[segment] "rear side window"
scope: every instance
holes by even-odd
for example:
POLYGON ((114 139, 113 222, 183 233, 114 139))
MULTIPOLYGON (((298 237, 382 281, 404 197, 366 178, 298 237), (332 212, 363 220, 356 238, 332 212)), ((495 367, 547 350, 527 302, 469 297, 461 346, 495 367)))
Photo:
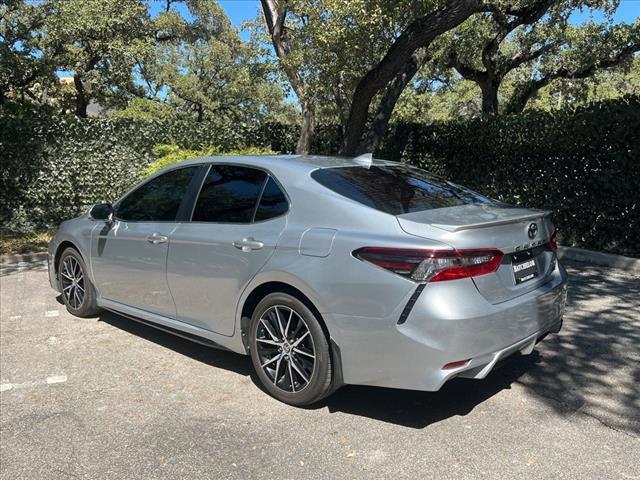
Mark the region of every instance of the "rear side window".
POLYGON ((179 208, 194 175, 199 167, 195 166, 186 168, 176 169, 161 175, 144 184, 124 198, 119 204, 116 211, 116 218, 127 221, 175 221, 179 208))
POLYGON ((368 168, 356 166, 350 167, 338 167, 314 170, 311 174, 312 178, 324 186, 341 195, 365 205, 393 215, 468 204, 489 204, 497 202, 478 193, 431 175, 422 170, 402 165, 375 165, 368 168))
POLYGON ((250 223, 266 178, 267 174, 262 171, 246 167, 230 165, 212 165, 205 179, 194 209, 192 220, 202 222, 235 223, 250 223))
POLYGON ((255 216, 255 221, 260 221, 265 220, 279 216, 287 212, 288 208, 288 201, 286 197, 275 181, 270 176, 262 194, 255 216))

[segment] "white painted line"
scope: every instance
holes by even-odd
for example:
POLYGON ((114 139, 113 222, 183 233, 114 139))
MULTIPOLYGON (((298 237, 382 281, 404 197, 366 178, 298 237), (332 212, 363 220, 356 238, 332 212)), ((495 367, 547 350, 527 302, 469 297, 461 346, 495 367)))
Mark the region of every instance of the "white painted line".
POLYGON ((59 311, 57 310, 50 310, 46 312, 45 311, 45 316, 48 317, 58 317, 59 315, 59 311))
POLYGON ((62 383, 67 381, 67 376, 65 375, 52 375, 54 376, 47 377, 46 382, 48 384, 62 383))
POLYGON ((47 339, 47 344, 52 345, 56 345, 60 343, 60 341, 58 337, 52 336, 47 339))
POLYGON ((67 381, 67 375, 53 375, 48 377, 44 380, 40 380, 28 382, 20 383, 10 383, 0 384, 0 392, 2 392, 14 389, 28 388, 35 387, 47 384, 48 385, 60 383, 63 383, 67 381))
POLYGON ((11 321, 18 320, 22 318, 22 316, 20 315, 12 315, 14 316, 10 316, 9 319, 11 321))

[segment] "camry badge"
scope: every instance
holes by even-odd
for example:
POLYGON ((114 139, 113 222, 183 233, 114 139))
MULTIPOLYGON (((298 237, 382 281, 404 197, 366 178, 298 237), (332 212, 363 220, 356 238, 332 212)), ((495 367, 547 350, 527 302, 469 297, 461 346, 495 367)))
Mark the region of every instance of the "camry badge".
POLYGON ((534 239, 536 236, 538 231, 538 227, 536 223, 531 223, 528 228, 528 236, 530 239, 534 239))

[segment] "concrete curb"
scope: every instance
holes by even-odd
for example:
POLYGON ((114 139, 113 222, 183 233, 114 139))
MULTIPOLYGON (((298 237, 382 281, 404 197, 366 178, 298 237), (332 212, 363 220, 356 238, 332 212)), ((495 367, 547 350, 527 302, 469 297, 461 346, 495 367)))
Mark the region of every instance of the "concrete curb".
POLYGON ((593 264, 603 266, 615 268, 631 273, 640 274, 640 259, 605 253, 572 247, 559 246, 558 253, 558 258, 593 264))
POLYGON ((0 265, 12 265, 22 263, 35 263, 42 262, 47 260, 47 252, 31 252, 33 253, 15 254, 5 254, 0 256, 0 265))

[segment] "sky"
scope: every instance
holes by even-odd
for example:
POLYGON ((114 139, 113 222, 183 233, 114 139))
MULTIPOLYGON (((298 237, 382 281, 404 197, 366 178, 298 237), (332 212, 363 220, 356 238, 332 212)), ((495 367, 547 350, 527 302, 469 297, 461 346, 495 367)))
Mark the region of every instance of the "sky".
MULTIPOLYGON (((234 25, 239 28, 244 20, 253 20, 259 11, 259 0, 218 0, 218 2, 225 11, 234 25)), ((614 18, 616 22, 621 22, 632 23, 636 18, 640 16, 640 0, 622 0, 619 9, 617 10, 614 18)), ((581 23, 590 19, 592 14, 586 10, 582 12, 574 14, 572 20, 576 23, 581 23)), ((594 15, 594 20, 602 20, 602 14, 597 12, 594 15)))
MULTIPOLYGON (((240 29, 244 21, 253 20, 261 13, 259 0, 218 0, 218 2, 236 28, 240 29)), ((614 20, 617 22, 631 23, 640 16, 640 0, 621 0, 621 4, 614 16, 614 20)), ((600 22, 603 18, 602 12, 597 11, 593 12, 583 8, 583 11, 572 14, 572 23, 580 24, 591 19, 600 22)), ((153 17, 159 12, 162 7, 161 2, 151 2, 151 13, 153 17)), ((173 7, 185 14, 187 9, 183 4, 179 4, 173 7)), ((244 40, 248 40, 248 32, 241 32, 240 35, 244 40)))

